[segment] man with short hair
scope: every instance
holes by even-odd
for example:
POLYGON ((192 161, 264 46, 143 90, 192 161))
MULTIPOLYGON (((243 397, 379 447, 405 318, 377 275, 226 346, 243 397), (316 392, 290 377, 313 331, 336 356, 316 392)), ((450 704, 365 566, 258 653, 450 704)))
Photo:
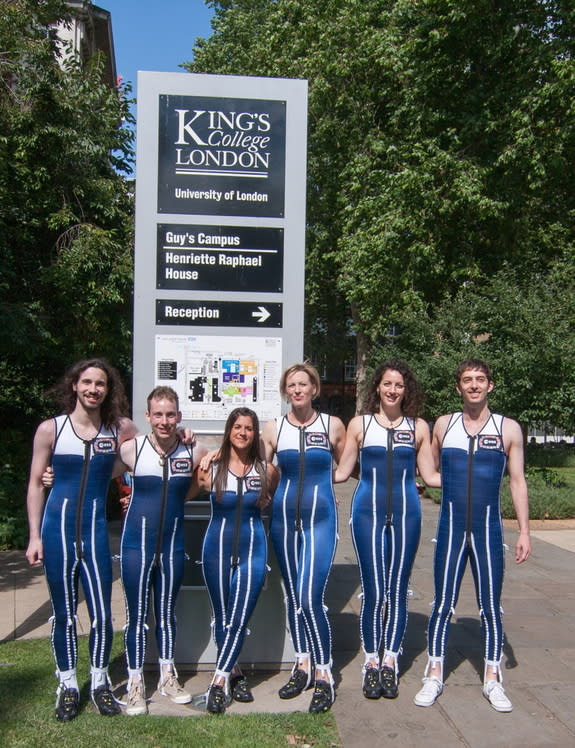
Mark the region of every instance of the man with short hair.
POLYGON ((207 449, 197 443, 193 449, 180 440, 177 429, 182 417, 176 392, 171 387, 159 386, 148 395, 146 417, 152 431, 123 443, 120 450, 122 469, 132 471, 132 497, 125 517, 121 545, 121 569, 125 595, 127 619, 125 641, 128 670, 128 689, 126 713, 131 716, 146 714, 148 710, 143 674, 147 637, 147 621, 151 591, 153 590, 157 648, 159 656, 160 676, 158 684, 158 692, 178 704, 188 703, 192 697, 179 683, 174 662, 176 628, 175 605, 183 577, 185 560, 184 537, 184 505, 191 483, 193 473, 207 449))
POLYGON ((29 543, 26 555, 31 565, 43 563, 53 607, 52 641, 59 682, 55 712, 57 719, 66 722, 78 716, 79 690, 76 671, 77 659, 77 638, 76 623, 78 580, 82 582, 91 621, 89 644, 91 664, 91 697, 101 715, 111 716, 119 713, 120 709, 112 694, 108 671, 113 635, 111 607, 112 569, 106 518, 106 502, 109 484, 120 443, 136 434, 137 428, 125 415, 128 409, 123 387, 118 372, 103 359, 87 359, 72 366, 54 391, 62 406, 64 414, 41 422, 35 436, 27 499, 29 527, 29 543), (42 475, 50 465, 54 467, 55 477, 53 486, 45 502, 42 475))
POLYGON ((524 473, 523 435, 518 422, 491 412, 488 405, 488 396, 495 386, 489 365, 480 359, 467 359, 460 364, 456 373, 456 388, 463 400, 462 412, 442 416, 436 422, 433 433, 432 448, 436 463, 441 471, 443 488, 434 564, 435 598, 428 628, 428 660, 422 687, 414 699, 416 706, 431 707, 443 689, 443 664, 449 624, 457 599, 467 560, 470 561, 483 628, 485 660, 483 694, 496 711, 511 712, 512 705, 503 688, 500 665, 503 637, 500 604, 503 579, 504 549, 500 507, 500 487, 506 465, 509 474, 511 494, 520 531, 515 546, 515 563, 524 563, 531 551, 527 486, 524 473))

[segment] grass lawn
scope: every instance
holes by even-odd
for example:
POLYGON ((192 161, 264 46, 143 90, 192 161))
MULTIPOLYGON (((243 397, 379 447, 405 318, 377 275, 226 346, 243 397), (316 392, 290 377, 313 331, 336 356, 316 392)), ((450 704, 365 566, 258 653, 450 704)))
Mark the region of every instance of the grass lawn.
MULTIPOLYGON (((0 644, 0 717, 2 746, 29 748, 76 748, 80 746, 88 748, 153 748, 210 747, 257 748, 289 746, 334 747, 341 745, 332 713, 320 716, 304 713, 236 715, 226 714, 221 716, 203 715, 187 717, 162 717, 152 716, 128 717, 121 715, 111 718, 99 716, 89 702, 87 638, 81 636, 79 661, 84 667, 79 670, 82 706, 79 716, 70 723, 58 723, 53 714, 56 682, 50 642, 46 638, 5 642, 0 644)), ((123 662, 123 636, 119 632, 115 636, 112 659, 123 662)))

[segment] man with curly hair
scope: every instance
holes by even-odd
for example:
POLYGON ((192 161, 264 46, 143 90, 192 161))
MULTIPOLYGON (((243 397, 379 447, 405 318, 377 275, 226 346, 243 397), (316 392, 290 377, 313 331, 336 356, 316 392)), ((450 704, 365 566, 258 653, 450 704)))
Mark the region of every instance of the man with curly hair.
POLYGON ((43 564, 53 607, 52 642, 59 681, 55 711, 58 720, 66 722, 78 716, 79 690, 76 671, 77 659, 76 615, 78 600, 78 580, 82 582, 91 621, 89 644, 91 663, 91 696, 100 714, 110 716, 120 713, 120 709, 111 691, 108 669, 113 636, 111 608, 112 570, 105 510, 108 488, 120 444, 137 433, 136 425, 126 416, 128 406, 122 383, 117 371, 104 360, 95 358, 81 361, 71 367, 54 392, 62 407, 63 414, 40 423, 35 436, 27 500, 29 527, 29 543, 26 555, 30 564, 43 564), (41 476, 51 465, 54 470, 54 482, 46 500, 41 476))

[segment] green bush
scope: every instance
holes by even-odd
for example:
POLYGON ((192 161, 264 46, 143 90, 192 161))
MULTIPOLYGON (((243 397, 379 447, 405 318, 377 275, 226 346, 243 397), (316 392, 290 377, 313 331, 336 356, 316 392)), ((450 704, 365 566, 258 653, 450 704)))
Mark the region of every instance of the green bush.
POLYGON ((528 444, 525 451, 526 463, 529 467, 541 467, 554 468, 575 467, 575 448, 571 445, 552 445, 528 444))
MULTIPOLYGON (((556 471, 545 468, 531 468, 527 469, 527 477, 529 496, 530 519, 565 519, 575 517, 575 492, 565 479, 556 471)), ((516 518, 511 498, 508 479, 506 477, 502 491, 502 514, 504 518, 516 518)))
MULTIPOLYGON (((575 518, 575 489, 569 480, 568 471, 554 470, 547 468, 538 468, 528 467, 526 473, 529 495, 529 509, 530 519, 562 519, 575 518)), ((502 516, 506 519, 516 519, 515 511, 513 505, 509 488, 509 478, 505 477, 502 485, 501 502, 502 516)), ((436 503, 441 502, 441 490, 426 488, 426 494, 436 503)))
POLYGON ((8 432, 0 460, 0 550, 21 549, 25 547, 27 539, 27 523, 25 507, 25 500, 31 448, 30 444, 24 445, 18 441, 14 440, 13 435, 8 432))

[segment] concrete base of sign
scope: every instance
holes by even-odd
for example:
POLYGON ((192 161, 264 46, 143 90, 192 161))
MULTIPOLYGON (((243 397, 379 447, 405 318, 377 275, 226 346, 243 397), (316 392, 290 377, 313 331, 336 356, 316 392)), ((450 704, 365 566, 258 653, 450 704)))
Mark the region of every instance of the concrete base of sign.
MULTIPOLYGON (((210 502, 191 502, 186 505, 186 552, 188 557, 183 585, 179 593, 176 609, 178 627, 175 654, 176 667, 188 670, 204 670, 215 666, 217 653, 211 627, 212 611, 200 564, 203 538, 210 514, 210 502)), ((247 669, 270 670, 284 669, 293 665, 294 653, 288 629, 284 601, 284 595, 277 560, 270 544, 268 552, 268 572, 265 584, 249 624, 249 635, 245 638, 239 663, 247 669)), ((150 618, 146 664, 157 663, 158 656, 153 633, 155 622, 152 614, 150 618)))

